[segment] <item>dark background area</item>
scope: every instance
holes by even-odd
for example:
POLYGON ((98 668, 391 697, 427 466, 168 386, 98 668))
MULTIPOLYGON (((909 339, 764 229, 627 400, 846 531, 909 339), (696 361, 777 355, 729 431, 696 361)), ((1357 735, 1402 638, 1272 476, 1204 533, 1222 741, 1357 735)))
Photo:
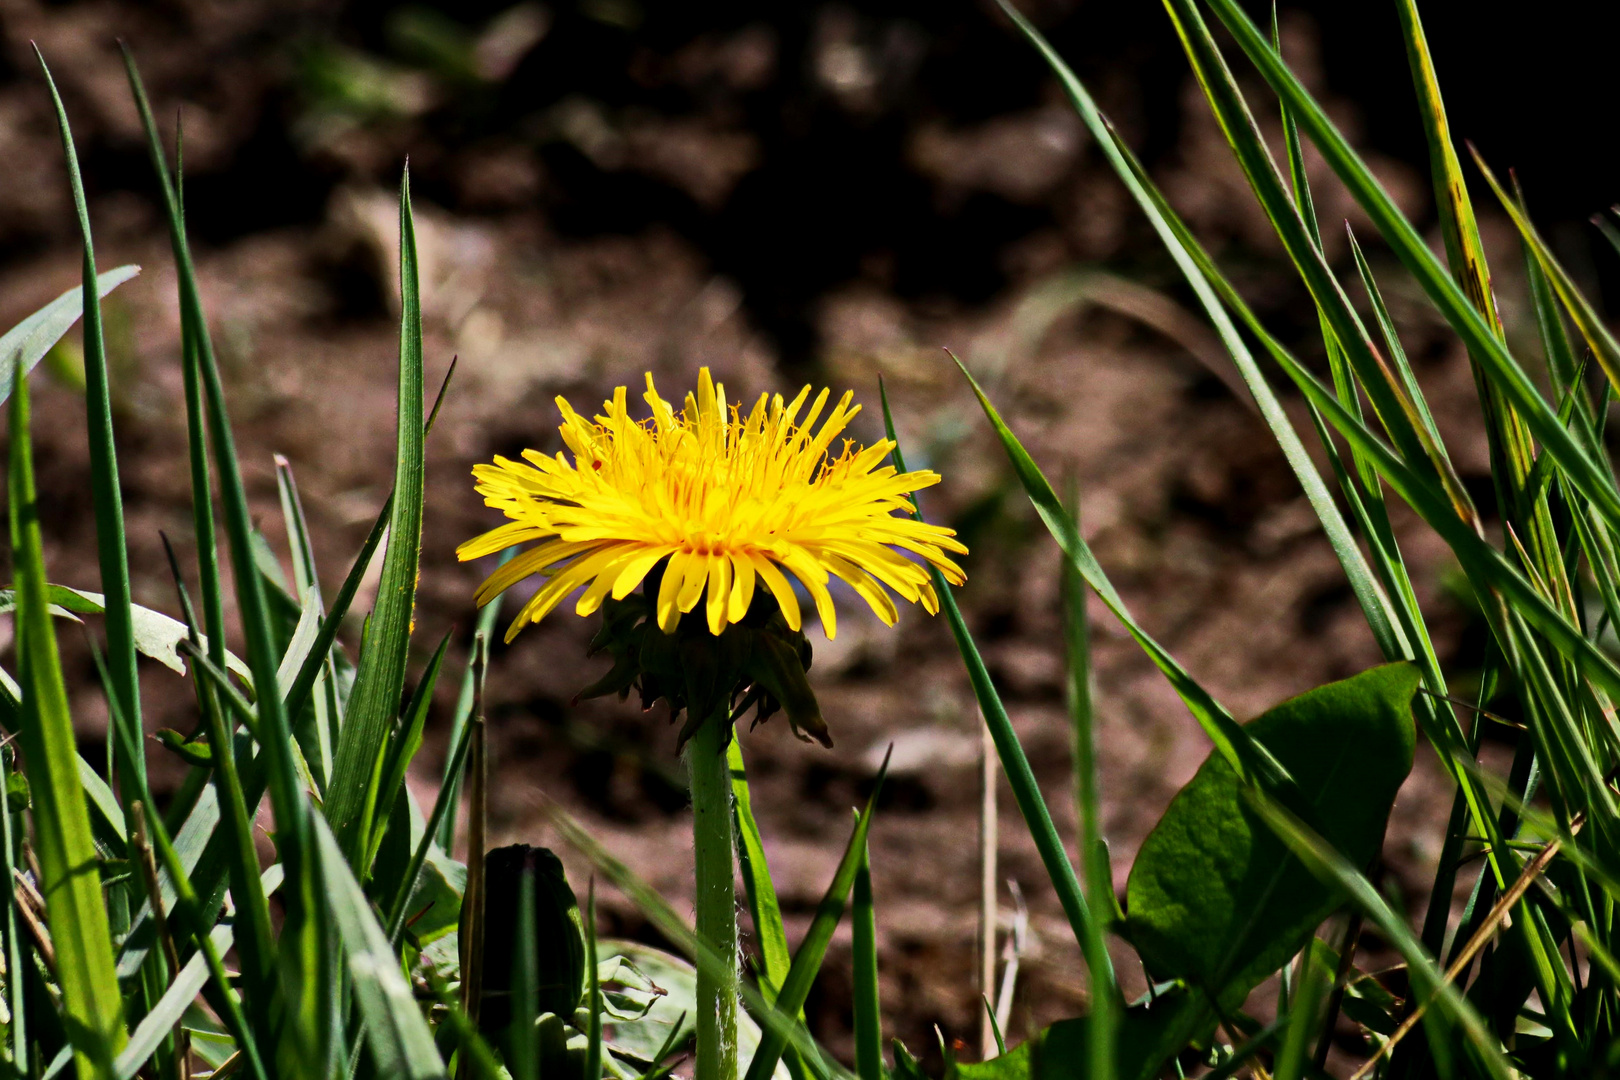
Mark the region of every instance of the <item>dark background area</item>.
MULTIPOLYGON (((129 41, 161 118, 184 117, 187 210, 261 527, 280 542, 271 451, 293 460, 330 589, 388 490, 393 418, 393 190, 408 155, 423 244, 431 380, 458 354, 463 364, 430 450, 419 642, 453 631, 452 665, 465 660, 478 568, 455 564, 454 544, 495 524, 472 493, 466 471, 492 453, 555 447, 553 394, 585 405, 650 369, 668 396, 708 363, 746 394, 826 381, 875 406, 879 373, 893 392, 902 438, 947 478, 925 505, 973 547, 963 602, 1066 836, 1072 833, 1055 556, 938 347, 951 344, 980 371, 1042 466, 1077 477, 1087 536, 1139 619, 1239 716, 1376 662, 1376 648, 1292 478, 1159 250, 1031 52, 987 3, 328 2, 324 0, 0 0, 0 319, 6 326, 76 282, 79 259, 54 126, 28 41, 44 48, 73 119, 104 267, 138 261, 147 269, 107 305, 137 600, 174 609, 157 531, 189 542, 172 275, 145 152, 113 41, 129 41)), ((850 608, 812 670, 838 749, 804 748, 773 723, 743 738, 791 938, 806 926, 887 743, 897 760, 872 835, 887 1030, 927 1057, 935 1035, 975 1041, 976 721, 948 632, 914 612, 891 634, 850 608)), ((1612 294, 1617 256, 1595 245, 1586 219, 1620 199, 1620 141, 1609 57, 1620 36, 1620 5, 1549 3, 1526 12, 1449 0, 1421 5, 1456 134, 1522 180, 1538 221, 1580 275, 1612 294)), ((536 793, 557 797, 679 906, 690 893, 685 795, 672 730, 618 702, 568 703, 596 669, 579 661, 590 624, 559 614, 495 653, 489 695, 496 763, 494 843, 546 841, 536 793)), ((1310 357, 1315 318, 1218 137, 1160 4, 1087 1, 1026 6, 1279 335, 1310 357)), ((1394 4, 1283 3, 1284 52, 1421 228, 1431 229, 1426 163, 1394 4)), ((1094 614, 1106 825, 1120 883, 1137 844, 1208 746, 1152 667, 1099 609, 1094 614)), ((1084 1006, 1076 954, 1015 809, 1002 793, 1001 873, 1021 884, 1033 928, 1013 1030, 1074 1014, 1084 1006)), ((40 457, 50 564, 65 583, 93 587, 94 539, 84 481, 82 406, 67 377, 40 393, 40 457)), ((1483 494, 1490 485, 1466 361, 1375 244, 1370 253, 1460 471, 1483 494)), ((1383 873, 1414 909, 1424 901, 1449 792, 1425 758, 1398 803, 1383 873)), ((1402 518, 1402 539, 1450 667, 1465 674, 1480 648, 1465 609, 1448 599, 1443 549, 1402 518)), ((837 939, 809 1013, 815 1029, 847 1057, 848 938, 837 939)), ((1514 244, 1476 190, 1511 334, 1525 327, 1514 244)), ((1346 269, 1340 219, 1361 220, 1313 160, 1330 258, 1346 269)), ((149 723, 190 730, 187 687, 155 670, 149 723)), ((106 722, 87 656, 73 706, 93 760, 106 722)), ((605 930, 657 939, 629 904, 607 897, 605 930)), ((1274 102, 1239 62, 1254 111, 1274 135, 1274 102)), ((413 783, 431 791, 440 747, 432 741, 413 783)), ((430 739, 442 738, 454 682, 441 687, 430 739)))

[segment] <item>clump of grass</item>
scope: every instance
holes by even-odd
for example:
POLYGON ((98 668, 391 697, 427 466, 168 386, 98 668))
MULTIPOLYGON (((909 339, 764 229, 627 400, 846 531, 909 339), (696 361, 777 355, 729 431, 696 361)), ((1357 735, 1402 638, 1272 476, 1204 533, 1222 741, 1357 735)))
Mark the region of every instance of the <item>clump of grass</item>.
MULTIPOLYGON (((1236 0, 1166 0, 1167 13, 1238 163, 1318 309, 1330 383, 1271 335, 1157 189, 1080 82, 1026 19, 1006 11, 1048 65, 1184 276, 1307 495, 1388 663, 1239 722, 1133 618, 1051 485, 964 364, 962 369, 1023 488, 1062 552, 1079 835, 1077 868, 951 591, 949 560, 899 573, 902 594, 937 606, 950 625, 1005 775, 1090 972, 1092 1007, 978 1064, 946 1060, 947 1074, 969 1080, 1136 1080, 1187 1075, 1321 1076, 1335 1044, 1361 1060, 1357 1077, 1598 1076, 1620 1065, 1620 976, 1613 910, 1620 893, 1619 668, 1602 639, 1620 620, 1620 491, 1603 437, 1620 345, 1534 229, 1522 197, 1475 164, 1522 238, 1540 355, 1515 352, 1497 306, 1469 188, 1414 2, 1396 0, 1430 150, 1446 259, 1434 255, 1236 0), (1164 675, 1212 743, 1212 754, 1141 847, 1120 908, 1099 817, 1084 601, 1092 589, 1164 675), (1348 275, 1326 261, 1302 159, 1308 139, 1469 352, 1496 485, 1493 528, 1459 480, 1356 237, 1348 275), (1458 711, 1389 518, 1392 493, 1450 545, 1491 629, 1476 708, 1458 711), (1420 731, 1457 785, 1429 906, 1415 926, 1367 880, 1420 731), (1262 76, 1283 115, 1283 145, 1268 147, 1228 64, 1232 46, 1262 76), (1506 778, 1479 765, 1480 738, 1499 698, 1524 718, 1506 778), (1331 480, 1320 475, 1259 362, 1266 359, 1303 395, 1331 480), (1110 937, 1132 947, 1156 985, 1143 1000, 1126 1001, 1111 964, 1110 937), (1402 954, 1401 970, 1365 973, 1356 956, 1367 931, 1402 954), (1454 918, 1450 900, 1462 875, 1474 875, 1468 906, 1454 918)), ((692 926, 556 807, 556 829, 692 960, 595 937, 593 891, 583 910, 552 856, 528 850, 484 859, 483 653, 498 601, 486 607, 462 681, 442 788, 425 816, 405 785, 447 651, 443 641, 406 694, 423 513, 425 379, 409 175, 400 187, 401 310, 395 486, 331 603, 323 598, 291 469, 278 470, 295 589, 268 574, 250 517, 227 406, 184 229, 183 195, 131 60, 128 73, 169 223, 177 273, 196 549, 185 567, 171 548, 179 619, 133 604, 98 299, 136 271, 99 272, 66 112, 56 103, 84 250, 84 283, 0 338, 0 391, 9 397, 8 486, 17 658, 0 682, 0 774, 0 941, 4 947, 0 1073, 22 1077, 375 1077, 661 1078, 696 1044, 697 1080, 849 1077, 804 1027, 801 1013, 846 908, 853 918, 855 1073, 862 1080, 923 1075, 905 1046, 883 1061, 867 803, 804 940, 789 947, 733 723, 747 705, 780 703, 803 731, 826 734, 794 644, 798 600, 776 589, 771 610, 658 588, 609 613, 601 641, 625 664, 595 689, 659 695, 688 709, 702 878, 718 886, 692 926), (31 453, 28 373, 81 316, 100 592, 53 582, 44 562, 31 453), (102 616, 111 754, 101 775, 78 757, 55 633, 63 611, 102 616), (200 717, 194 734, 159 733, 192 770, 167 807, 152 800, 136 666, 143 653, 190 675, 200 717), (384 537, 382 583, 356 658, 337 633, 384 537), (730 870, 737 867, 761 958, 756 980, 739 977, 730 870), (251 822, 267 797, 275 814, 275 863, 260 867, 251 822), (468 864, 454 861, 456 802, 469 799, 468 864), (223 618, 228 577, 242 625, 232 636, 223 618), (747 640, 720 676, 716 642, 747 640)), ((916 509, 897 488, 879 520, 938 536, 889 514, 916 509)), ((873 607, 894 604, 873 581, 873 607)))

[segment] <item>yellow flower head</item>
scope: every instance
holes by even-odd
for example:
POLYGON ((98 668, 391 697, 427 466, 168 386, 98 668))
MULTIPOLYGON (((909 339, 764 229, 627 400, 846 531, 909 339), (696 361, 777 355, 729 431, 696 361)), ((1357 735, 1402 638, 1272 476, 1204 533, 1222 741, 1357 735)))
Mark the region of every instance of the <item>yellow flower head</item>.
POLYGON ((656 393, 650 373, 644 398, 653 415, 644 421, 631 418, 623 385, 594 420, 583 418, 560 396, 561 436, 571 454, 523 451, 526 464, 501 458, 474 468, 478 492, 512 521, 458 547, 460 560, 476 559, 528 541, 540 541, 492 573, 475 595, 480 606, 533 573, 548 577, 505 634, 509 642, 525 624, 539 621, 579 587, 587 586, 575 609, 589 615, 610 595, 620 601, 638 587, 658 563, 667 559, 656 599, 657 623, 671 633, 682 615, 704 601, 707 626, 715 636, 748 613, 758 581, 771 592, 792 630, 801 628, 800 606, 783 570, 797 576, 813 599, 827 635, 833 637, 837 622, 827 584, 832 574, 848 582, 888 626, 897 620, 896 604, 882 586, 934 613, 939 605, 926 568, 895 550, 907 551, 938 567, 950 583, 961 584, 966 576, 945 552, 967 553, 949 529, 895 514, 910 509, 905 495, 940 481, 931 470, 903 473, 884 463, 893 445, 887 439, 862 449, 846 438, 835 456, 829 448, 859 410, 847 392, 815 431, 829 396, 825 389, 806 408, 809 386, 790 401, 762 394, 746 418, 704 367, 680 414, 656 393))

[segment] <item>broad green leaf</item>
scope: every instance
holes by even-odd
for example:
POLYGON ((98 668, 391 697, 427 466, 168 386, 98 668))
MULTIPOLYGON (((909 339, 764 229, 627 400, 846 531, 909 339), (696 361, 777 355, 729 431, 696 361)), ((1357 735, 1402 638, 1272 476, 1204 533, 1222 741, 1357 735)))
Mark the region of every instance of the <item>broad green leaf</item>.
POLYGON ((447 1075, 430 1030, 383 928, 379 925, 330 828, 320 815, 312 815, 314 846, 328 909, 337 926, 353 982, 355 1007, 363 1023, 377 1076, 413 1080, 439 1080, 447 1075))
POLYGON ((40 884, 53 934, 63 1012, 80 1078, 110 1077, 114 1058, 127 1040, 123 1019, 123 996, 117 981, 107 909, 104 903, 88 809, 79 780, 79 756, 48 602, 31 446, 29 393, 26 379, 19 379, 13 389, 9 435, 9 509, 13 574, 18 586, 17 647, 22 692, 20 733, 25 769, 35 806, 33 838, 42 877, 40 884))
MULTIPOLYGON (((1111 1062, 1118 1076, 1130 1080, 1153 1080, 1171 1057, 1192 1040, 1207 1037, 1214 1027, 1215 1016, 1196 996, 1180 989, 1173 989, 1123 1011, 1115 1035, 1115 1053, 1111 1062)), ((1060 1021, 1002 1055, 982 1063, 950 1064, 945 1080, 1093 1080, 1087 1064, 1091 1059, 1090 1026, 1085 1017, 1060 1021)))
MULTIPOLYGON (((49 304, 30 315, 0 337, 0 403, 9 398, 17 371, 28 374, 82 316, 84 291, 82 285, 69 289, 49 304)), ((100 274, 97 279, 97 295, 102 298, 140 273, 140 266, 131 264, 118 267, 100 274)))
POLYGON ((386 547, 376 603, 368 621, 354 687, 335 755, 325 812, 345 850, 357 860, 370 840, 377 804, 381 765, 404 686, 422 543, 423 485, 423 378, 422 333, 416 246, 408 171, 402 176, 399 207, 401 303, 396 432, 396 469, 386 547))
MULTIPOLYGON (((1128 880, 1126 933, 1155 977, 1181 979, 1203 990, 1224 1007, 1236 1007, 1252 988, 1297 954, 1323 920, 1344 901, 1341 893, 1320 883, 1250 810, 1240 793, 1245 786, 1224 758, 1213 754, 1174 799, 1140 850, 1128 880)), ((1378 852, 1393 799, 1411 767, 1415 736, 1410 703, 1420 681, 1416 666, 1402 663, 1381 667, 1290 699, 1245 726, 1249 735, 1268 749, 1298 781, 1314 826, 1355 866, 1366 866, 1378 852)))

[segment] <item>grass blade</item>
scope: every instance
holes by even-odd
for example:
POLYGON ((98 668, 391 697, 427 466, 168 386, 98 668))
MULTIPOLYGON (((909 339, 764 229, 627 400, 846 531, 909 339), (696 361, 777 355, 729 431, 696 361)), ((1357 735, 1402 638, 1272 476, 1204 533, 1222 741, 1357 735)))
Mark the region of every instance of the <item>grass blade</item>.
MULTIPOLYGON (((5 878, 0 883, 0 899, 4 905, 4 942, 7 972, 23 972, 23 952, 19 931, 14 881, 18 835, 14 835, 14 815, 7 802, 0 802, 0 872, 5 878)), ((6 980, 6 994, 11 1020, 7 1033, 10 1038, 11 1060, 19 1075, 30 1076, 28 1027, 24 979, 12 978, 6 980)), ((16 771, 15 752, 10 748, 0 748, 0 782, 6 782, 8 792, 10 778, 16 771)))
MULTIPOLYGON (((83 285, 78 285, 66 291, 50 303, 30 315, 0 337, 0 404, 9 399, 16 372, 29 373, 82 316, 84 294, 83 285)), ((140 266, 128 264, 100 273, 96 280, 96 296, 104 298, 120 285, 130 280, 140 272, 140 266)))
POLYGON ((1206 0, 1217 16, 1278 96, 1286 102, 1297 121, 1409 271, 1520 414, 1547 453, 1553 453, 1573 485, 1592 501, 1611 528, 1620 528, 1620 494, 1608 469, 1590 457, 1563 426, 1527 375, 1414 228, 1319 105, 1286 66, 1236 0, 1206 0))
POLYGON ((586 942, 586 988, 585 1007, 587 1012, 586 1049, 584 1080, 601 1080, 603 1069, 602 999, 597 960, 595 886, 594 875, 588 885, 587 907, 584 923, 586 942))
MULTIPOLYGON (((42 55, 34 49, 50 93, 66 160, 70 187, 81 236, 83 265, 84 366, 90 473, 90 493, 95 517, 98 559, 105 605, 108 662, 125 721, 141 732, 141 715, 127 545, 109 391, 106 357, 92 233, 77 156, 66 111, 42 55)), ((145 775, 146 764, 143 752, 131 760, 119 761, 120 768, 145 775)))
MULTIPOLYGON (((859 815, 843 856, 798 949, 773 1007, 784 1020, 797 1017, 802 1009, 843 912, 865 853, 872 814, 887 771, 888 759, 887 753, 867 802, 859 815)), ((774 1072, 788 1041, 783 1026, 765 1027, 759 1046, 745 1074, 745 1080, 767 1080, 774 1072)))
MULTIPOLYGON (((978 705, 995 742, 996 749, 1014 796, 1077 941, 1084 941, 1089 933, 1093 917, 1024 750, 947 582, 935 570, 933 584, 968 671, 978 705)), ((879 385, 887 437, 893 445, 892 455, 896 471, 906 472, 903 455, 897 442, 886 394, 879 385)), ((913 515, 920 519, 920 511, 913 502, 913 515)))
POLYGON ((393 807, 400 792, 404 787, 407 771, 421 745, 427 716, 444 657, 452 636, 447 632, 431 658, 406 708, 404 726, 389 745, 377 805, 382 809, 364 858, 362 876, 369 876, 369 868, 375 859, 388 827, 387 809, 393 807))
MULTIPOLYGON (((624 894, 675 947, 691 959, 698 968, 717 968, 722 964, 715 953, 661 895, 603 847, 561 807, 542 796, 542 808, 562 839, 585 856, 602 875, 624 894)), ((850 1080, 850 1075, 822 1052, 804 1026, 767 1003, 759 992, 745 982, 740 984, 744 1003, 766 1032, 774 1032, 795 1048, 806 1063, 819 1062, 826 1064, 826 1075, 838 1080, 850 1080)))
POLYGON ((26 379, 18 376, 12 394, 9 439, 9 517, 17 596, 16 621, 18 668, 22 690, 20 740, 34 804, 34 841, 56 953, 58 980, 78 1074, 85 1079, 110 1077, 114 1058, 126 1041, 122 994, 117 980, 110 931, 88 811, 79 781, 76 743, 48 602, 31 446, 29 392, 26 379))
POLYGON ((355 681, 335 757, 326 811, 343 848, 357 864, 371 833, 376 814, 380 766, 403 687, 421 551, 423 500, 423 413, 424 407, 421 317, 416 248, 408 169, 402 178, 400 193, 400 272, 402 311, 400 330, 395 480, 389 525, 389 536, 376 603, 368 623, 355 681))
POLYGON ((1496 1040, 1472 1005, 1446 979, 1399 914, 1393 910, 1367 879, 1334 848, 1279 803, 1252 787, 1246 789, 1250 806, 1315 876, 1327 883, 1344 891, 1354 906, 1361 910, 1405 959, 1416 990, 1432 996, 1443 1015, 1458 1028, 1477 1053, 1488 1074, 1498 1080, 1509 1080, 1514 1074, 1496 1040))
POLYGON ((885 1074, 882 1055, 881 1007, 879 990, 875 914, 871 882, 869 846, 863 843, 853 889, 853 907, 851 919, 853 943, 853 1008, 856 1072, 860 1080, 884 1080, 885 1074))
MULTIPOLYGON (((1086 897, 1096 915, 1082 944, 1093 983, 1088 1034, 1088 1080, 1113 1080, 1115 1069, 1115 1045, 1120 995, 1108 958, 1106 936, 1114 904, 1112 872, 1102 830, 1085 585, 1071 561, 1062 564, 1062 588, 1066 651, 1066 693, 1072 729, 1077 817, 1080 825, 1079 848, 1086 897)), ((1069 500, 1077 526, 1079 499, 1075 492, 1069 500)))
MULTIPOLYGON (((397 946, 403 933, 407 913, 406 906, 414 890, 443 820, 453 814, 455 804, 451 788, 447 785, 441 785, 427 823, 424 835, 413 853, 397 893, 388 907, 389 917, 387 927, 390 941, 397 946)), ((453 774, 459 777, 466 762, 471 741, 472 725, 463 728, 450 756, 448 764, 453 774)))
POLYGON ((760 986, 767 1001, 774 1001, 788 973, 791 958, 777 896, 764 851, 762 837, 752 811, 751 798, 739 739, 733 737, 727 749, 738 838, 738 858, 761 958, 760 986))
POLYGON ((332 832, 321 815, 311 815, 314 846, 312 868, 316 869, 346 953, 354 990, 354 1006, 363 1022, 377 1076, 415 1080, 443 1080, 447 1075, 431 1034, 388 938, 377 921, 332 832))

